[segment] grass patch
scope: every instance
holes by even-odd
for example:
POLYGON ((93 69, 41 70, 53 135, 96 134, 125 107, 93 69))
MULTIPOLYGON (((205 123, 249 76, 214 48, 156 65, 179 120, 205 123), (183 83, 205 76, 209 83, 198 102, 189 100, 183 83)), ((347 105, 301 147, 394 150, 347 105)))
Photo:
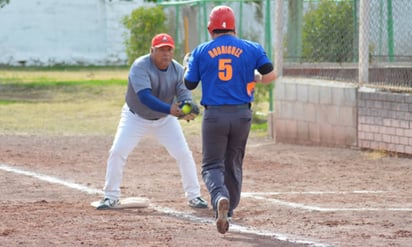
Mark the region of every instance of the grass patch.
POLYGON ((409 157, 409 155, 407 154, 403 154, 392 151, 384 150, 377 150, 367 149, 363 149, 364 153, 364 154, 368 159, 373 160, 378 160, 389 157, 397 157, 395 158, 404 157, 409 157))
POLYGON ((22 103, 18 103, 4 107, 0 106, 0 114, 3 116, 0 121, 2 126, 0 132, 2 134, 55 135, 102 135, 113 134, 115 130, 118 121, 121 104, 113 104, 113 102, 101 102, 99 105, 89 101, 80 103, 60 103, 56 102, 50 103, 35 103, 28 104, 22 103))
POLYGON ((268 126, 267 121, 261 122, 263 121, 255 121, 252 123, 251 130, 251 136, 255 136, 262 137, 267 136, 268 132, 268 126))
POLYGON ((0 85, 6 83, 27 83, 50 84, 67 83, 65 84, 80 83, 88 83, 92 84, 99 83, 108 84, 106 83, 117 84, 127 82, 128 74, 128 68, 123 67, 115 68, 86 67, 84 68, 70 67, 66 69, 60 68, 44 68, 43 69, 37 68, 0 68, 0 85))
MULTIPOLYGON (((121 108, 124 103, 124 97, 127 87, 128 67, 79 67, 35 68, 0 68, 0 134, 5 135, 108 135, 114 135, 119 121, 121 108)), ((201 115, 194 121, 188 122, 180 121, 185 134, 199 135, 201 127, 201 115)), ((267 121, 253 121, 251 135, 265 136, 267 132, 267 121)), ((193 93, 195 99, 198 104, 201 96, 201 89, 195 89, 193 93)))
POLYGON ((0 100, 0 105, 4 105, 17 103, 19 101, 13 100, 0 100))
POLYGON ((119 119, 121 106, 124 102, 124 94, 126 89, 128 68, 71 68, 67 69, 61 68, 48 68, 44 69, 0 68, 0 125, 0 134, 25 134, 48 135, 113 135, 119 119))

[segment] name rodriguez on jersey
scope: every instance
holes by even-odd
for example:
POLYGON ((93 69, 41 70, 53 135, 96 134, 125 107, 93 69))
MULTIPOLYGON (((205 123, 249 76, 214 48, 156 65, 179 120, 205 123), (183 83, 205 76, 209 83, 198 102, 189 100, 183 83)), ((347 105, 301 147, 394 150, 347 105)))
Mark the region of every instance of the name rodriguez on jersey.
POLYGON ((224 54, 229 54, 239 58, 240 56, 243 52, 243 50, 237 47, 233 46, 225 46, 221 45, 223 46, 216 47, 208 51, 208 55, 209 54, 211 58, 213 58, 219 55, 224 54))

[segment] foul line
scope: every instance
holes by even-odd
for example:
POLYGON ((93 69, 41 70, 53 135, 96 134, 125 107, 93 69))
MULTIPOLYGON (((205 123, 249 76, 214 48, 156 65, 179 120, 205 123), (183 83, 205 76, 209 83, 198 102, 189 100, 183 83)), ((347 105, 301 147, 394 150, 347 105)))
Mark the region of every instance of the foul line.
POLYGON ((364 190, 356 190, 352 191, 304 191, 298 192, 300 191, 280 192, 244 192, 241 194, 246 196, 261 195, 296 195, 313 194, 317 195, 328 194, 372 194, 387 193, 387 191, 382 191, 378 190, 374 191, 364 190))
MULTIPOLYGON (((57 184, 65 186, 69 188, 75 189, 88 194, 95 194, 104 195, 103 191, 98 189, 92 188, 72 182, 70 182, 54 177, 33 172, 16 168, 0 163, 0 170, 2 170, 31 177, 54 184, 57 184)), ((308 240, 300 239, 293 236, 267 231, 258 230, 251 227, 247 227, 235 224, 231 224, 230 227, 231 231, 236 232, 258 235, 259 236, 270 237, 282 241, 286 241, 291 243, 302 244, 310 246, 322 247, 331 246, 329 245, 320 243, 308 240)), ((175 217, 201 223, 214 223, 214 220, 210 218, 199 217, 169 208, 157 206, 151 203, 150 208, 162 213, 174 216, 175 217)))
POLYGON ((29 171, 19 169, 9 166, 2 164, 0 164, 0 169, 5 171, 23 175, 31 177, 54 184, 58 184, 66 186, 66 187, 74 189, 85 192, 89 194, 104 194, 101 190, 90 188, 89 187, 78 184, 71 182, 65 181, 58 178, 46 175, 36 173, 29 171))
POLYGON ((345 211, 412 211, 412 208, 396 208, 392 207, 368 208, 364 207, 358 208, 328 208, 308 205, 299 203, 295 203, 281 200, 277 199, 268 198, 263 196, 258 195, 270 195, 293 194, 348 194, 352 193, 363 194, 380 193, 384 193, 384 191, 364 191, 342 192, 330 192, 273 192, 263 193, 265 192, 259 193, 245 193, 247 192, 241 193, 242 197, 247 197, 259 200, 264 200, 276 204, 288 207, 310 211, 332 212, 345 211))

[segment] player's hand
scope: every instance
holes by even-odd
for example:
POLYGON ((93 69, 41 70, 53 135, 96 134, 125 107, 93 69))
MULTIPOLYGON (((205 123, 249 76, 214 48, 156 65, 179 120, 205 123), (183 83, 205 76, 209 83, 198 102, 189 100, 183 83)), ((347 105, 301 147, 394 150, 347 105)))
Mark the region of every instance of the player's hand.
POLYGON ((189 122, 195 119, 197 115, 196 115, 192 113, 184 115, 180 117, 179 118, 179 119, 186 120, 188 122, 189 122))
POLYGON ((257 82, 261 82, 262 80, 262 76, 259 72, 255 70, 254 81, 257 82))
POLYGON ((184 115, 178 103, 173 104, 171 105, 170 114, 176 117, 182 117, 180 116, 184 115))
POLYGON ((186 101, 180 102, 177 104, 179 105, 183 115, 178 117, 180 119, 187 120, 185 121, 189 122, 193 120, 199 115, 200 111, 198 106, 193 101, 189 100, 184 100, 186 101))
POLYGON ((187 52, 189 53, 186 53, 183 59, 183 63, 182 64, 184 68, 187 68, 188 67, 188 63, 191 55, 191 52, 187 52))

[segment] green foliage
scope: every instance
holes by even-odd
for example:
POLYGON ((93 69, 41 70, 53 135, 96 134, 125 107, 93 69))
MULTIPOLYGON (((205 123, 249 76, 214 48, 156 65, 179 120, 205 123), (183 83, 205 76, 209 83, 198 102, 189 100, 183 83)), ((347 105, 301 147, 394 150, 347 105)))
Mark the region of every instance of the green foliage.
POLYGON ((268 128, 268 123, 267 121, 263 121, 259 122, 260 121, 254 121, 251 126, 251 130, 254 131, 266 132, 268 128))
POLYGON ((152 39, 157 33, 166 32, 166 16, 161 6, 157 6, 155 7, 140 7, 134 10, 130 15, 123 18, 123 23, 125 27, 129 30, 129 34, 125 41, 126 48, 126 52, 128 57, 128 63, 132 64, 135 59, 140 56, 146 54, 150 51, 151 41, 152 39))
MULTIPOLYGON (((265 85, 260 83, 256 83, 254 98, 254 99, 253 103, 256 109, 262 112, 267 112, 270 110, 264 108, 268 107, 268 103, 270 99, 269 95, 271 87, 269 85, 265 85)), ((258 112, 257 111, 253 111, 254 115, 258 112)))
POLYGON ((0 8, 3 8, 5 5, 10 3, 10 0, 0 0, 0 8))
POLYGON ((352 1, 341 1, 321 0, 317 6, 311 5, 310 9, 304 16, 303 35, 302 33, 303 45, 303 57, 311 62, 352 62, 354 55, 354 36, 355 38, 353 11, 352 1))

